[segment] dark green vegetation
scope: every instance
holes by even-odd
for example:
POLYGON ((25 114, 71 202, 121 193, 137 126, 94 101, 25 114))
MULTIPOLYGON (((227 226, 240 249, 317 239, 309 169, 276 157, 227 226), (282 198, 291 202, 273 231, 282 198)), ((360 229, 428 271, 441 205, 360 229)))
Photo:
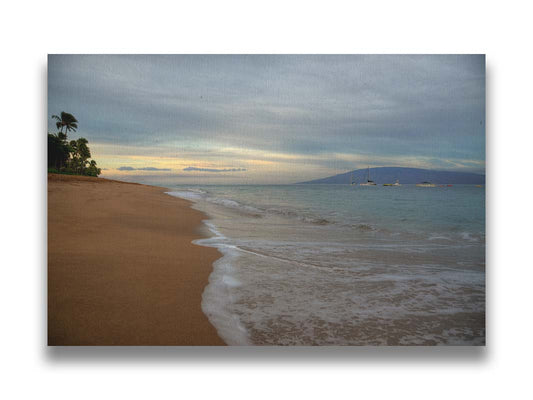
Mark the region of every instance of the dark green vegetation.
POLYGON ((97 176, 101 173, 101 169, 96 167, 96 161, 90 160, 91 156, 87 138, 81 138, 68 142, 67 133, 70 131, 75 132, 78 127, 78 122, 73 115, 65 112, 61 112, 60 116, 54 115, 51 117, 57 121, 56 126, 59 131, 55 134, 48 133, 48 172, 78 175, 97 176))

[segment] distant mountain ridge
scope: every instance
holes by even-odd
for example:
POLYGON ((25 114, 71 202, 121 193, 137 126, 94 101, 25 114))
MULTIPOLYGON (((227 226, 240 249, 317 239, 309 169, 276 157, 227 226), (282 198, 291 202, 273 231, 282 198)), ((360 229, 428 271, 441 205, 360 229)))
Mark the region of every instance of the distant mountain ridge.
MULTIPOLYGON (((394 183, 397 179, 402 184, 414 184, 426 181, 437 184, 485 184, 485 175, 473 173, 446 171, 440 171, 414 168, 394 167, 379 167, 375 168, 370 168, 370 179, 378 184, 389 183, 394 183)), ((350 184, 353 173, 353 180, 358 184, 366 181, 367 177, 367 168, 352 171, 324 178, 302 182, 299 184, 350 184)))

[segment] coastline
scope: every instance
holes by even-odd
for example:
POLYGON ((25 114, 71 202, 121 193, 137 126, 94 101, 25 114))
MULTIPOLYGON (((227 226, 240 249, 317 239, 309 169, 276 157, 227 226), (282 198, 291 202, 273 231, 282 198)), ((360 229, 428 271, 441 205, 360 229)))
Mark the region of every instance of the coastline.
POLYGON ((217 249, 193 244, 193 241, 206 238, 201 234, 203 213, 190 207, 190 201, 166 195, 164 188, 98 178, 48 174, 48 345, 225 345, 201 309, 203 292, 213 268, 213 263, 223 255, 217 249))

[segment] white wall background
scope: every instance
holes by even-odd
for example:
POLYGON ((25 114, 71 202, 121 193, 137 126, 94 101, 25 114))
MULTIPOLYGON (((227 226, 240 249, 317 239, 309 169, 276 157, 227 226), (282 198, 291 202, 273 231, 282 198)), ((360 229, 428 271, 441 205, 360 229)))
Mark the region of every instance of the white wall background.
POLYGON ((533 329, 530 309, 533 286, 530 233, 532 228, 531 198, 532 176, 532 93, 531 14, 526 1, 370 1, 359 4, 353 1, 271 1, 258 4, 248 1, 198 1, 181 4, 176 1, 93 1, 89 2, 57 1, 33 1, 3 2, 0 14, 2 57, 0 64, 1 132, 0 158, 2 166, 0 296, 0 397, 8 399, 207 398, 219 399, 338 398, 448 399, 453 398, 523 398, 530 392, 531 334, 533 329), (162 348, 46 349, 46 182, 45 163, 46 141, 46 53, 204 53, 487 53, 487 326, 487 347, 483 349, 454 348, 274 349, 168 349, 162 348))

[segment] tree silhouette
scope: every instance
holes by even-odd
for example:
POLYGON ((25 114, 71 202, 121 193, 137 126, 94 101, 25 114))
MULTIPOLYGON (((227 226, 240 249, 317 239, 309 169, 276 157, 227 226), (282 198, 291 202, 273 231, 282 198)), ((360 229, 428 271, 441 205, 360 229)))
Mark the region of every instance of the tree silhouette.
POLYGON ((84 138, 80 138, 77 140, 73 140, 70 142, 71 154, 72 158, 71 159, 73 169, 79 174, 83 174, 88 163, 88 160, 91 156, 90 150, 88 146, 88 141, 84 138))
POLYGON ((56 126, 59 131, 57 134, 48 134, 48 165, 50 172, 57 172, 71 174, 76 174, 93 176, 97 176, 101 173, 101 169, 96 167, 96 161, 90 160, 91 154, 88 144, 88 140, 82 137, 76 140, 72 140, 67 144, 67 132, 71 131, 75 132, 78 127, 78 121, 73 115, 65 112, 61 112, 60 116, 52 115, 52 118, 56 120, 56 126))
POLYGON ((79 122, 77 120, 72 114, 62 111, 60 115, 61 116, 53 115, 52 116, 53 119, 57 120, 56 125, 57 128, 62 135, 57 134, 61 138, 65 134, 64 138, 66 140, 67 132, 71 131, 75 132, 78 127, 77 123, 79 122), (63 128, 65 128, 65 132, 63 134, 63 128))
POLYGON ((53 168, 59 171, 66 165, 70 157, 70 148, 66 141, 57 135, 48 133, 48 167, 53 168))

